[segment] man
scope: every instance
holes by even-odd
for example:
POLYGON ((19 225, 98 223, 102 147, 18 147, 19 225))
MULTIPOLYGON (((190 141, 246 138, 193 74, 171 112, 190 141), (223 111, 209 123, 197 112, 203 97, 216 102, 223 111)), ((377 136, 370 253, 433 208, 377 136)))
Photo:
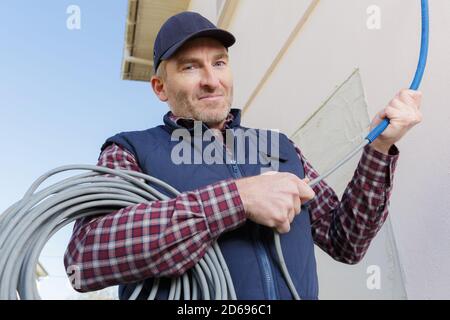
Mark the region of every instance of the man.
MULTIPOLYGON (((372 123, 372 128, 388 117, 391 121, 390 127, 371 145, 366 147, 354 176, 340 201, 333 190, 323 181, 312 189, 306 183, 319 175, 287 137, 281 134, 278 141, 278 171, 261 175, 263 163, 184 164, 174 164, 172 151, 176 145, 172 138, 176 130, 185 130, 195 135, 195 121, 202 121, 201 130, 213 130, 216 138, 224 145, 240 130, 247 133, 250 129, 240 126, 240 110, 231 109, 233 97, 233 82, 229 61, 228 49, 236 41, 230 33, 219 29, 201 15, 190 12, 184 12, 169 19, 162 27, 155 42, 154 61, 155 74, 151 80, 152 88, 160 100, 168 103, 171 111, 164 118, 164 125, 143 131, 122 133, 106 140, 97 165, 111 168, 133 170, 146 173, 167 182, 183 193, 176 198, 131 206, 106 215, 77 221, 65 257, 66 266, 77 265, 80 278, 78 291, 84 292, 121 284, 120 298, 125 299, 129 297, 137 283, 147 280, 139 298, 147 298, 153 278, 179 276, 195 265, 213 242, 217 240, 231 273, 238 299, 293 299, 279 268, 272 242, 274 229, 280 233, 287 266, 298 292, 303 299, 318 299, 318 285, 313 244, 315 243, 336 260, 349 264, 358 263, 367 251, 370 243, 382 226, 387 216, 394 172, 399 153, 394 144, 422 118, 420 111, 421 93, 403 89, 377 116, 372 123)), ((167 282, 162 284, 161 300, 167 298, 167 282)), ((201 143, 199 151, 205 151, 205 146, 201 143)))

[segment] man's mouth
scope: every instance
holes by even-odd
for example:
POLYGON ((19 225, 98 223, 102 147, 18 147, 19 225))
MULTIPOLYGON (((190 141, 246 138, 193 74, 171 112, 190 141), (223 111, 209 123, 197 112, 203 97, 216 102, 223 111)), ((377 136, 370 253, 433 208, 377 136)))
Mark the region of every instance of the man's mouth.
POLYGON ((219 100, 223 98, 223 95, 210 95, 202 97, 198 100, 205 101, 215 101, 219 100))

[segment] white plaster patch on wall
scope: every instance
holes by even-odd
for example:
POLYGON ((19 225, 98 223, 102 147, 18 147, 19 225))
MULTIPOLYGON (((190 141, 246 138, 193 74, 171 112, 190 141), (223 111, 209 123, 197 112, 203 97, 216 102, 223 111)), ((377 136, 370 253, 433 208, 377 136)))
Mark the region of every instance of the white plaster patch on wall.
MULTIPOLYGON (((338 86, 336 90, 326 101, 300 128, 293 136, 293 140, 299 145, 302 151, 320 173, 331 167, 357 146, 361 143, 368 131, 370 122, 361 79, 359 70, 355 70, 346 81, 342 85, 338 86)), ((359 157, 355 157, 341 169, 326 180, 335 190, 340 196, 347 184, 348 180, 356 167, 359 157)))
MULTIPOLYGON (((331 95, 319 109, 295 132, 291 138, 301 149, 304 154, 319 172, 324 172, 347 154, 364 139, 368 132, 370 123, 363 85, 359 70, 355 70, 331 95)), ((335 261, 316 246, 316 253, 319 277, 320 290, 319 295, 321 299, 406 299, 406 293, 396 246, 389 219, 372 243, 363 261, 356 265, 350 266, 335 261), (369 288, 367 285, 368 278, 372 276, 369 271, 375 266, 380 273, 381 285, 369 288)), ((341 197, 357 166, 360 157, 356 157, 326 180, 340 197, 341 197)))

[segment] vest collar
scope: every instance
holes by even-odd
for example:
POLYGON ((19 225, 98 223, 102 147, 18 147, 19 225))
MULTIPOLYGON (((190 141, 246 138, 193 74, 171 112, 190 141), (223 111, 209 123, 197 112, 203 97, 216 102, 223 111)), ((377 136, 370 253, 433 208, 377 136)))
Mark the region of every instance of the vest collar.
MULTIPOLYGON (((171 131, 179 129, 186 129, 192 132, 194 131, 194 126, 195 120, 187 118, 179 118, 173 115, 174 114, 170 111, 164 116, 163 120, 166 127, 171 131)), ((231 109, 227 121, 223 130, 228 129, 232 129, 240 126, 241 120, 241 109, 231 109)), ((202 128, 207 131, 208 127, 204 123, 202 128)))

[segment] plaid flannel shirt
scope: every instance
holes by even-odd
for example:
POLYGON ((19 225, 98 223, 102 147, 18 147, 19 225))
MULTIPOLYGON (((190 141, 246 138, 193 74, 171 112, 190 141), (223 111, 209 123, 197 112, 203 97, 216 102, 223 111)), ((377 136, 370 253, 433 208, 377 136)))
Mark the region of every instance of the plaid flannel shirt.
MULTIPOLYGON (((179 276, 195 265, 201 259, 208 248, 221 234, 239 227, 246 222, 246 214, 235 181, 231 178, 196 190, 185 192, 173 199, 135 205, 99 217, 79 219, 75 224, 72 236, 64 257, 65 266, 75 266, 79 273, 80 286, 75 289, 81 292, 97 290, 106 287, 125 283, 138 282, 150 277, 179 276)), ((308 203, 311 220, 312 233, 315 244, 336 260, 348 264, 355 264, 363 258, 371 242, 386 220, 388 213, 388 206, 393 184, 394 173, 399 154, 398 150, 394 145, 387 156, 367 146, 364 150, 358 166, 340 201, 332 188, 324 181, 313 187, 316 197, 308 203)), ((115 169, 142 171, 132 153, 118 145, 112 144, 101 153, 97 165, 115 169)), ((299 158, 304 163, 305 176, 312 180, 319 176, 297 146, 296 148, 299 158)))

